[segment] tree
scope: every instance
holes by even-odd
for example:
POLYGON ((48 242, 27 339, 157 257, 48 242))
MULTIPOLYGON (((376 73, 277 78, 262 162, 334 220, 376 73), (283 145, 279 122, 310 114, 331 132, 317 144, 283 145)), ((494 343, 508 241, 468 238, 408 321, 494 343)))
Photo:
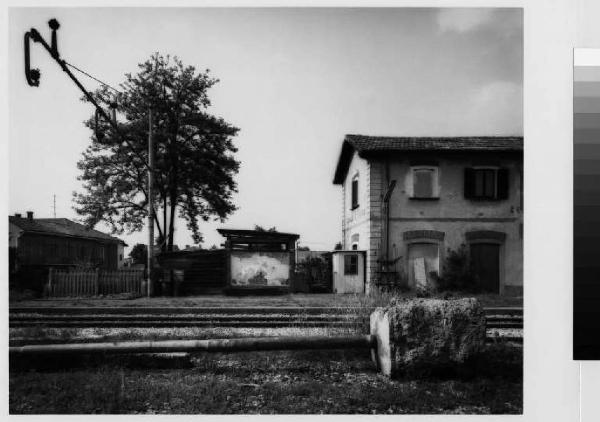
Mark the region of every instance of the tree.
POLYGON ((129 257, 132 258, 134 264, 147 264, 147 245, 138 243, 139 244, 134 245, 129 254, 129 257))
POLYGON ((256 231, 273 233, 277 233, 277 230, 275 226, 272 227, 268 229, 263 228, 262 226, 258 225, 255 224, 254 229, 256 231))
POLYGON ((334 250, 338 251, 336 250, 342 250, 343 248, 342 244, 343 243, 339 242, 335 244, 334 249, 334 250))
MULTIPOLYGON (((152 126, 155 149, 155 222, 161 242, 161 249, 171 251, 177 215, 185 220, 195 243, 203 242, 198 220, 224 221, 236 208, 232 201, 232 194, 238 190, 234 177, 240 167, 234 156, 237 150, 232 140, 239 129, 205 111, 211 104, 206 91, 219 81, 209 75, 209 70, 197 73, 193 66, 185 66, 179 59, 157 53, 140 65, 137 75, 126 74, 124 83, 120 85, 123 92, 117 96, 119 128, 132 145, 134 152, 107 122, 92 117, 85 123, 92 131, 91 143, 77 164, 82 173, 79 178, 83 183, 84 192, 74 192, 74 208, 88 227, 93 227, 101 221, 109 225, 113 234, 138 231, 144 228, 148 202, 147 187, 148 113, 152 109, 152 126)), ((104 87, 92 93, 95 98, 106 103, 111 101, 109 88, 104 87)))
POLYGON ((307 246, 300 246, 296 249, 299 251, 310 251, 310 248, 307 246))

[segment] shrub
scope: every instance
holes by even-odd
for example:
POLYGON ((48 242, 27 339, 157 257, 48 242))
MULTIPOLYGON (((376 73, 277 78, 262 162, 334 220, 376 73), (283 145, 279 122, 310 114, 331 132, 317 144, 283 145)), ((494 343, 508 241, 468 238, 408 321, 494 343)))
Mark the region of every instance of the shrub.
POLYGON ((443 265, 443 275, 437 279, 438 290, 449 290, 462 291, 476 293, 480 290, 477 280, 471 269, 467 248, 465 244, 461 244, 457 250, 448 249, 447 255, 443 265))

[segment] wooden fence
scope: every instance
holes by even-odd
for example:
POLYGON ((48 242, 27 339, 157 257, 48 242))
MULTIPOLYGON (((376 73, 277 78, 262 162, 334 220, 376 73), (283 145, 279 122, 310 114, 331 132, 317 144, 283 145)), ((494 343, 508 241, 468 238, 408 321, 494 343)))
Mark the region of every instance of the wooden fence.
POLYGON ((125 269, 109 271, 96 269, 92 270, 62 270, 50 269, 48 279, 47 292, 49 297, 90 296, 125 293, 136 293, 143 294, 142 289, 142 284, 144 271, 139 269, 125 269))

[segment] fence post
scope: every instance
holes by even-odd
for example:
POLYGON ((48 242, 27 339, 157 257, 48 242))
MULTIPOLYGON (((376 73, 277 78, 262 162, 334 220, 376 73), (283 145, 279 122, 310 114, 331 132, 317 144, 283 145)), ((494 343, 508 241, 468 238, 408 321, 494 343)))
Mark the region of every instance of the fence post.
POLYGON ((51 297, 52 295, 52 267, 50 267, 48 273, 48 296, 51 297))

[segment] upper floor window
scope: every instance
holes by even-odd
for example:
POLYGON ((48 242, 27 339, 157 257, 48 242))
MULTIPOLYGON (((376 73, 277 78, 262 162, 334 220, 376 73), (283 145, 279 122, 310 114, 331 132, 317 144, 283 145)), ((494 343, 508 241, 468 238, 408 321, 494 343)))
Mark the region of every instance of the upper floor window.
POLYGON ((358 174, 356 174, 353 178, 351 184, 351 210, 355 209, 359 207, 358 196, 358 174))
POLYGON ((465 198, 471 199, 490 200, 500 200, 508 198, 509 183, 508 174, 508 170, 503 168, 482 167, 465 168, 465 183, 464 190, 465 198))
POLYGON ((412 184, 412 193, 411 198, 420 199, 435 199, 439 197, 438 170, 437 166, 411 166, 412 184))

